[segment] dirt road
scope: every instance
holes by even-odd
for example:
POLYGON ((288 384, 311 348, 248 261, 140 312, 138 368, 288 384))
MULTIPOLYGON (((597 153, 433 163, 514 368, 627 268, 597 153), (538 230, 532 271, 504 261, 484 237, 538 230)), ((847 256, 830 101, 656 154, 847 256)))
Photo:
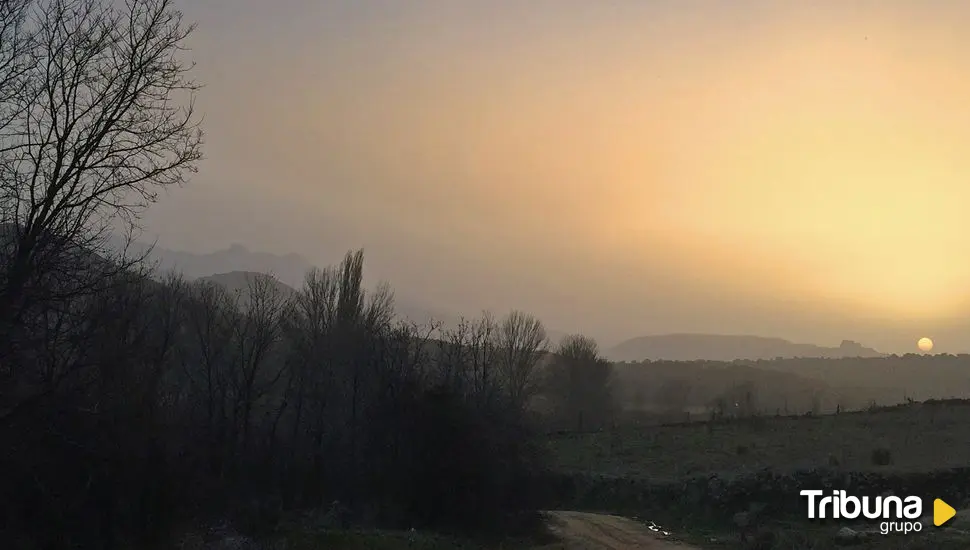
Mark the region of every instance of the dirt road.
POLYGON ((567 511, 546 512, 550 530, 562 539, 562 544, 554 547, 570 550, 696 550, 696 548, 680 543, 665 540, 663 536, 652 531, 644 525, 633 520, 616 516, 567 511))

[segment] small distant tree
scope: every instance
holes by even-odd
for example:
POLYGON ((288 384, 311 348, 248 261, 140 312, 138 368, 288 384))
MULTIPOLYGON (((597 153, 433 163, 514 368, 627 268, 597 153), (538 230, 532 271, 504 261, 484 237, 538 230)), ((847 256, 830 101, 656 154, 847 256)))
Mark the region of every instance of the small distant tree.
POLYGON ((740 415, 745 417, 757 415, 759 411, 757 393, 753 384, 748 383, 743 386, 743 391, 740 415))
POLYGON ((716 397, 711 404, 711 420, 717 421, 715 420, 723 419, 726 413, 727 403, 726 399, 722 396, 716 397))

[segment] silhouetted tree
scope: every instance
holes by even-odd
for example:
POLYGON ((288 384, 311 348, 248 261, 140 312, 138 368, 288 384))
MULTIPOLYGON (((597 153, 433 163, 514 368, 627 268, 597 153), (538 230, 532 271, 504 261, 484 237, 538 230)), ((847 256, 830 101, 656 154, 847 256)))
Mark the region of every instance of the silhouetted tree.
POLYGON ((233 363, 228 379, 231 394, 232 432, 229 451, 232 455, 249 454, 254 409, 262 409, 269 413, 276 412, 272 404, 262 403, 264 398, 279 382, 284 373, 285 364, 280 355, 280 346, 282 339, 282 317, 286 304, 286 299, 272 277, 260 274, 248 278, 245 299, 237 295, 235 322, 232 326, 233 363))
POLYGON ((548 371, 547 391, 554 403, 559 415, 574 422, 577 430, 581 431, 592 426, 602 425, 610 418, 614 408, 612 365, 599 355, 598 345, 593 339, 580 335, 570 335, 565 338, 556 349, 548 371))
POLYGON ((498 364, 503 386, 514 406, 525 408, 531 399, 540 389, 539 365, 547 344, 546 332, 541 322, 534 317, 519 311, 512 311, 499 324, 496 339, 497 350, 499 357, 498 364))
POLYGON ((181 56, 190 30, 168 0, 0 0, 0 481, 0 541, 25 540, 26 548, 140 548, 171 535, 175 523, 226 516, 242 528, 272 526, 283 508, 314 508, 339 500, 348 518, 394 527, 501 528, 512 514, 529 511, 528 482, 542 465, 525 405, 531 395, 545 332, 537 319, 515 312, 498 325, 489 314, 467 325, 443 348, 418 327, 394 322, 393 296, 388 286, 364 289, 362 251, 351 252, 335 267, 311 271, 295 296, 266 274, 249 277, 244 287, 230 291, 212 281, 187 283, 176 276, 163 278, 111 242, 108 231, 120 228, 131 238, 141 213, 164 187, 181 184, 200 158, 201 135, 192 107, 193 84, 181 56))
MULTIPOLYGON (((168 0, 133 0, 123 7, 106 0, 13 0, 0 4, 0 283, 0 362, 20 371, 31 365, 18 351, 36 345, 30 341, 43 331, 43 309, 66 309, 74 296, 92 295, 133 263, 108 242, 109 229, 133 229, 142 210, 155 200, 159 189, 182 183, 200 157, 201 133, 192 105, 193 84, 188 75, 191 66, 182 60, 185 40, 191 31, 168 0)), ((11 400, 31 397, 5 393, 0 409, 20 406, 11 400)))

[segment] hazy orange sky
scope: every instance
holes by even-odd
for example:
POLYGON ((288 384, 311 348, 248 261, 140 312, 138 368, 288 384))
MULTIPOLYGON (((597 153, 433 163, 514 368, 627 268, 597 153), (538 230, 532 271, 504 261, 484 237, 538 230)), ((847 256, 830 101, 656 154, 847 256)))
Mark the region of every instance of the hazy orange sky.
POLYGON ((887 351, 914 351, 918 336, 934 336, 939 351, 970 350, 970 196, 970 24, 970 4, 960 1, 800 1, 376 0, 181 0, 186 16, 200 25, 192 40, 207 134, 206 159, 191 186, 171 192, 147 217, 147 229, 166 247, 203 253, 238 241, 258 250, 300 253, 321 264, 333 263, 347 249, 365 246, 371 276, 389 280, 399 292, 454 311, 525 308, 560 330, 588 332, 607 343, 646 333, 689 332, 751 333, 833 345, 848 337, 887 351))

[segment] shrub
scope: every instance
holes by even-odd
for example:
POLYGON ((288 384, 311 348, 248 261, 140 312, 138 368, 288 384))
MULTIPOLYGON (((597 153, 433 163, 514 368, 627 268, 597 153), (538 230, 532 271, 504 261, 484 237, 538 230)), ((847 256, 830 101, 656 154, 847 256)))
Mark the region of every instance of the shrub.
POLYGON ((414 527, 466 531, 489 531, 507 524, 520 512, 529 509, 534 499, 530 482, 538 472, 539 455, 529 442, 534 440, 530 428, 521 414, 506 404, 479 404, 444 388, 434 388, 424 395, 418 408, 410 471, 400 473, 409 477, 408 508, 414 527))

